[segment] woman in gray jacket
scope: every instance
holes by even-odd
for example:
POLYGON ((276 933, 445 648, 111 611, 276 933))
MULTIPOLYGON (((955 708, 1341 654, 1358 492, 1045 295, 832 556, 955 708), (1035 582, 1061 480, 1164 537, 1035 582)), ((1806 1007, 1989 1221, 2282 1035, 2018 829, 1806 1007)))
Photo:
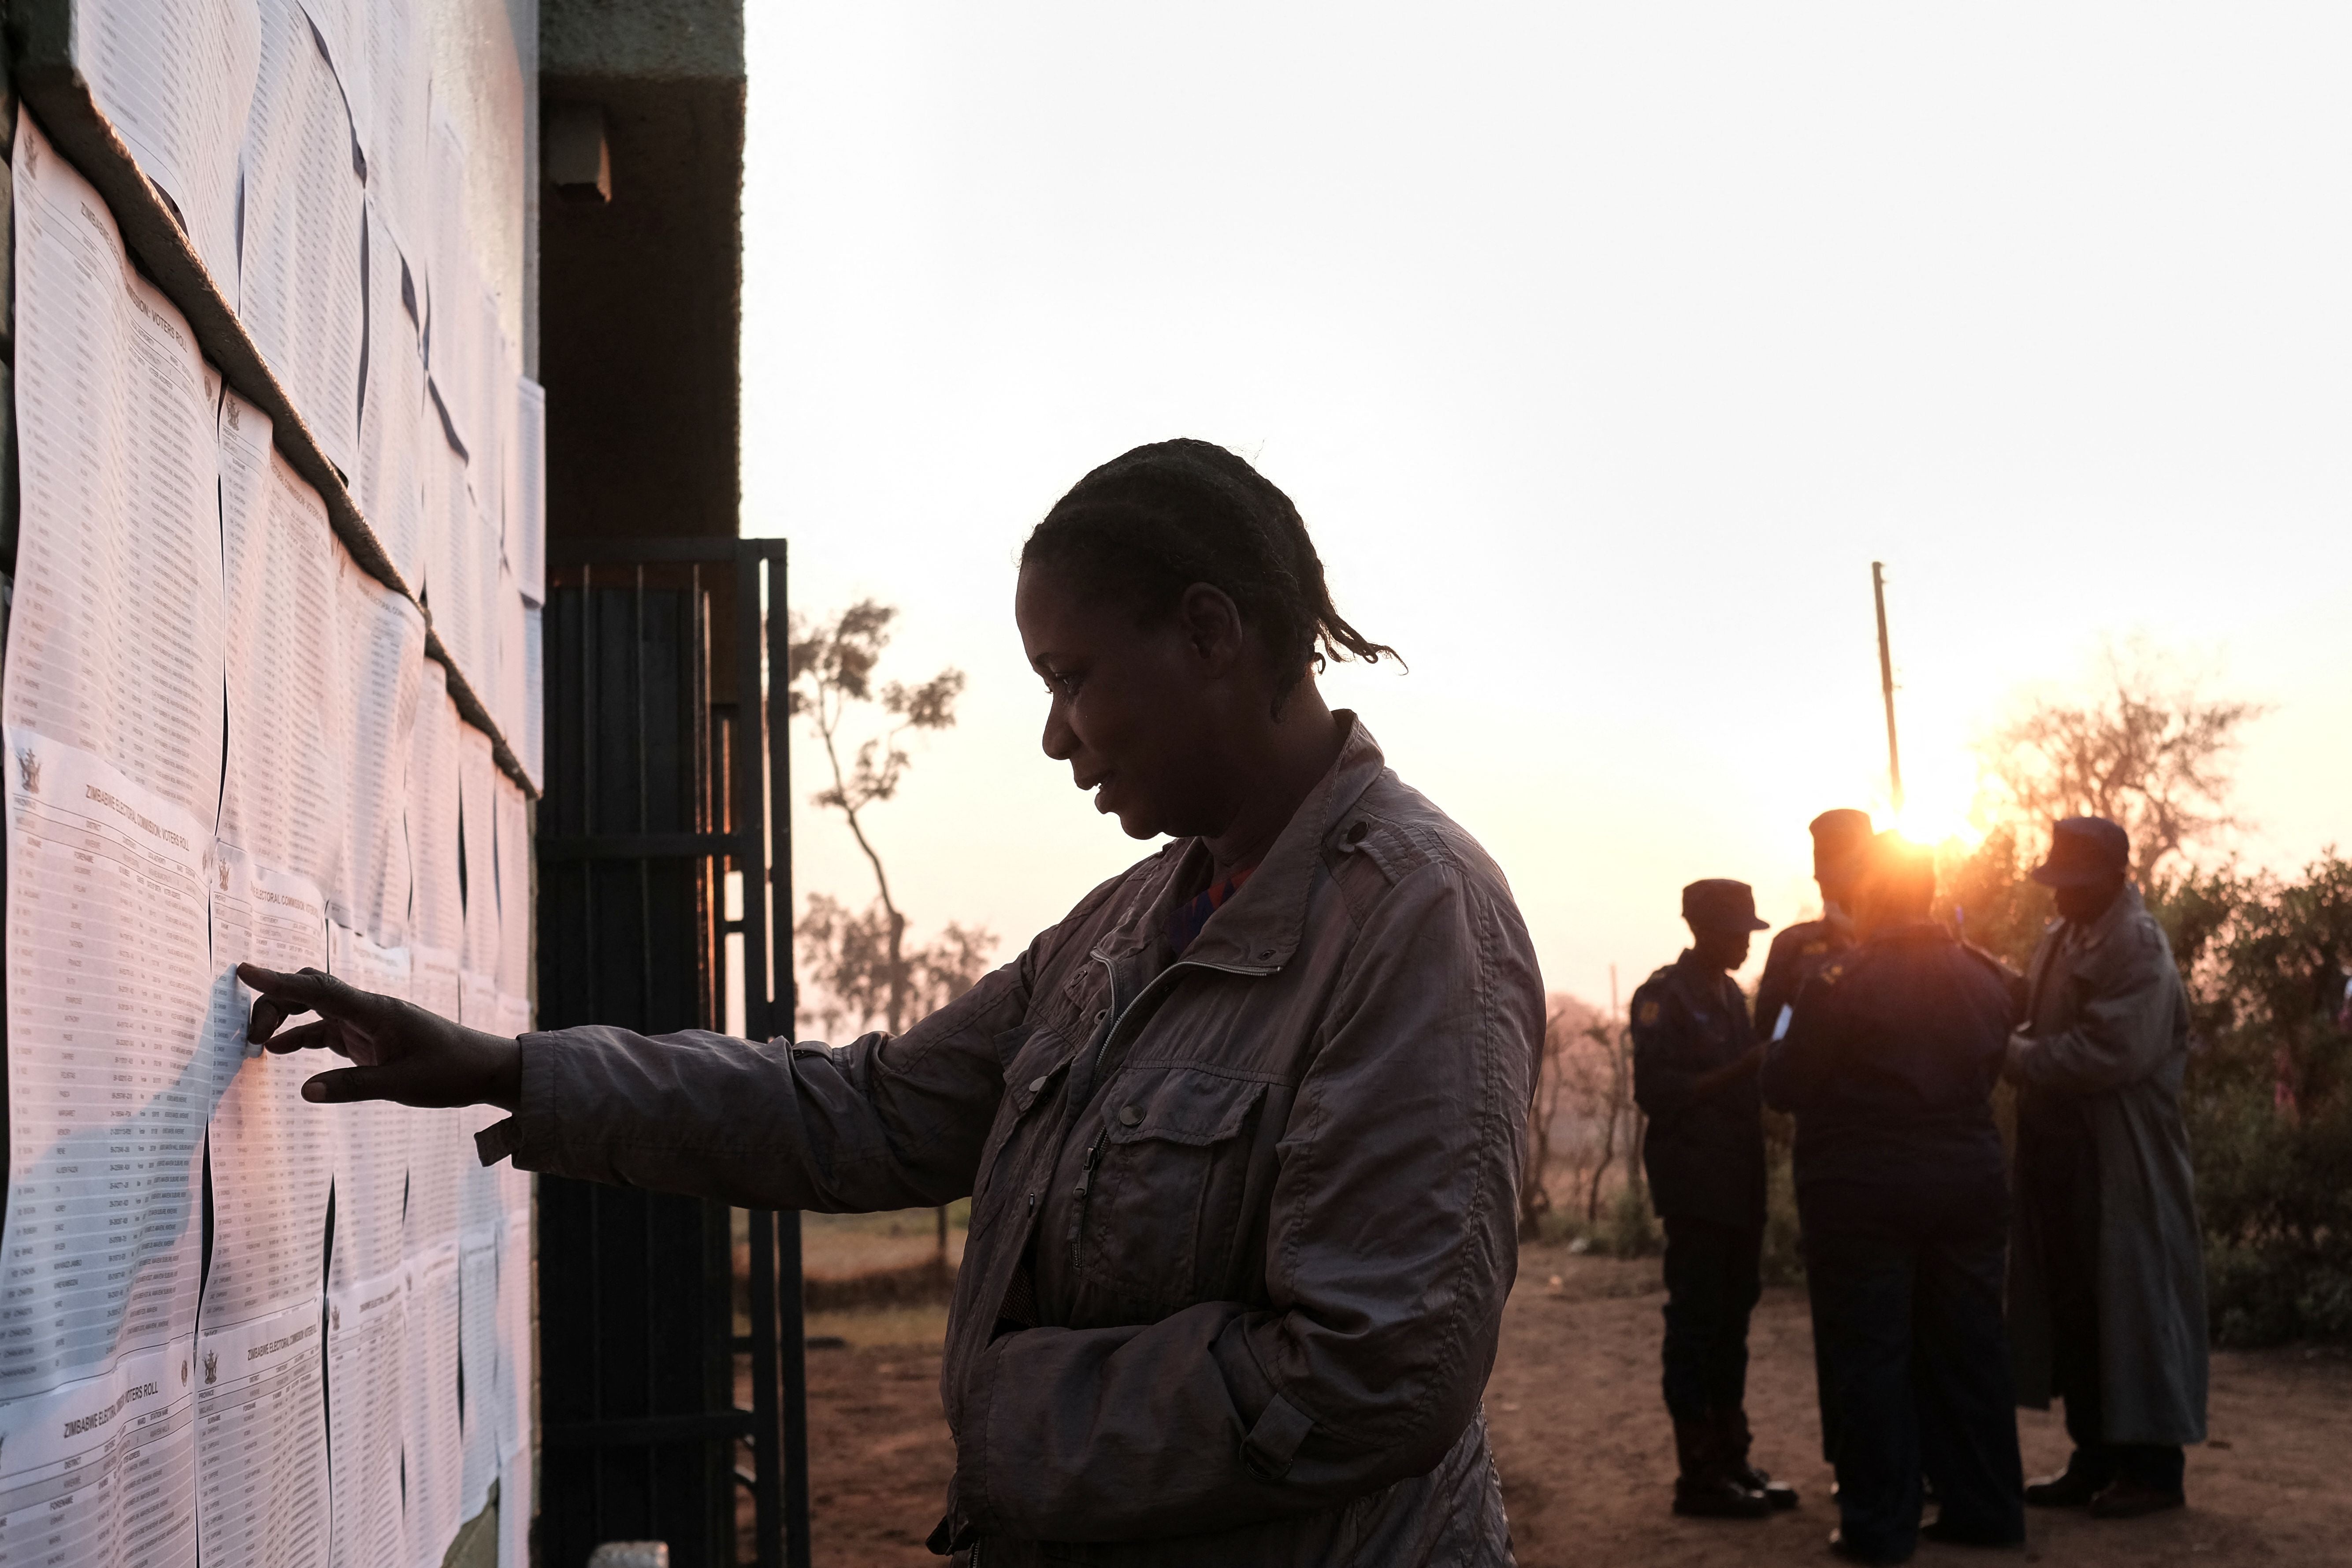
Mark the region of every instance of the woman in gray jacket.
POLYGON ((754 1205, 844 1213, 973 1201, 941 1378, 958 1468, 933 1546, 981 1563, 1495 1564, 1509 1562, 1507 1531, 1479 1404, 1516 1265, 1517 1183, 1545 1006, 1531 946, 1504 877, 1466 832, 1398 779, 1360 721, 1326 707, 1314 679, 1326 656, 1395 657, 1339 617, 1299 514, 1277 488, 1219 447, 1181 440, 1138 448, 1087 475, 1033 531, 1023 551, 1014 619, 1049 699, 1043 745, 1131 837, 1171 842, 1091 892, 1014 961, 909 1030, 835 1047, 587 1026, 500 1039, 317 974, 257 972, 251 1036, 277 1051, 327 1045, 357 1063, 309 1080, 309 1100, 499 1104, 515 1114, 480 1136, 485 1161, 754 1205), (312 1007, 323 1019, 269 1038, 288 1016, 312 1007))

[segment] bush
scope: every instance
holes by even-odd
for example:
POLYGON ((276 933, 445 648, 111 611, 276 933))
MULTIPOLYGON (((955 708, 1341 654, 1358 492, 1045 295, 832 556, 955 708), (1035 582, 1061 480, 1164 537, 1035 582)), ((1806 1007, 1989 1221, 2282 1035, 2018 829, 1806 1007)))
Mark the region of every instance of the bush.
POLYGON ((1629 1183, 1621 1187, 1604 1215, 1601 1224, 1592 1237, 1593 1250, 1622 1259, 1655 1256, 1663 1247, 1663 1233, 1651 1206, 1645 1186, 1629 1183))

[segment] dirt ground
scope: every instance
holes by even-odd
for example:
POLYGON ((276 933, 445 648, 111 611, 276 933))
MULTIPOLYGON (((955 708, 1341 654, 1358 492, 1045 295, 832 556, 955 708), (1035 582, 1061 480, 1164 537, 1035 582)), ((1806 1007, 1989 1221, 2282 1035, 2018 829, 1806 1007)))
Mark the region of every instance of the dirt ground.
MULTIPOLYGON (((1486 1396, 1519 1563, 1526 1568, 1664 1568, 1821 1563, 1834 1514, 1819 1451, 1808 1317, 1801 1291, 1769 1291, 1751 1331, 1751 1410, 1760 1463, 1803 1489, 1801 1509, 1755 1524, 1679 1521, 1667 1512, 1672 1443, 1656 1387, 1661 1294, 1656 1264, 1572 1257, 1556 1248, 1528 1248, 1507 1316, 1500 1358, 1486 1396)), ((2099 1523, 2079 1513, 2032 1514, 2022 1555, 1921 1545, 1919 1564, 2049 1561, 2084 1568, 2352 1564, 2352 1360, 2336 1352, 2218 1352, 2213 1364, 2210 1444, 2189 1456, 2188 1510, 2139 1521, 2099 1523)), ((825 1568, 932 1564, 921 1542, 937 1518, 952 1459, 936 1394, 944 1314, 936 1309, 813 1317, 809 1331, 848 1342, 809 1352, 815 1562, 825 1568)), ((2024 1411, 2020 1423, 2029 1474, 2062 1466, 2067 1445, 2056 1416, 2024 1411)))

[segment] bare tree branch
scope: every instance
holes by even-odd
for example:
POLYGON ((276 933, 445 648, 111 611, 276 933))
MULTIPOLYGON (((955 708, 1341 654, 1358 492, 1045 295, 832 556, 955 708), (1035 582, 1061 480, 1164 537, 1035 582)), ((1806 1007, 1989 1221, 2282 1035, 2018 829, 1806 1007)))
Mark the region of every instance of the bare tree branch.
POLYGON ((2075 814, 2105 816, 2124 826, 2133 845, 2135 878, 2145 886, 2155 874, 2190 864, 2196 852, 2242 824, 2225 808, 2246 726, 2271 710, 2265 703, 2209 696, 2207 678, 2141 641, 2104 647, 2095 685, 2081 697, 2031 696, 2013 718, 1978 744, 1988 784, 1981 806, 1996 823, 2011 826, 2024 846, 2045 842, 2051 822, 2075 814))

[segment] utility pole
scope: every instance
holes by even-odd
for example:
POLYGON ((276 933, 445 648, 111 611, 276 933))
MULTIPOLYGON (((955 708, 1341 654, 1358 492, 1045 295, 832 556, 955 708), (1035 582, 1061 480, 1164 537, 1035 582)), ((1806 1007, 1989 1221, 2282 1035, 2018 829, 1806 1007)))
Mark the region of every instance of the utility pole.
POLYGON ((1872 562, 1872 574, 1888 751, 1888 761, 1893 808, 1899 816, 1904 805, 1904 790, 1900 769, 1889 637, 1884 591, 1884 563, 1872 562))

